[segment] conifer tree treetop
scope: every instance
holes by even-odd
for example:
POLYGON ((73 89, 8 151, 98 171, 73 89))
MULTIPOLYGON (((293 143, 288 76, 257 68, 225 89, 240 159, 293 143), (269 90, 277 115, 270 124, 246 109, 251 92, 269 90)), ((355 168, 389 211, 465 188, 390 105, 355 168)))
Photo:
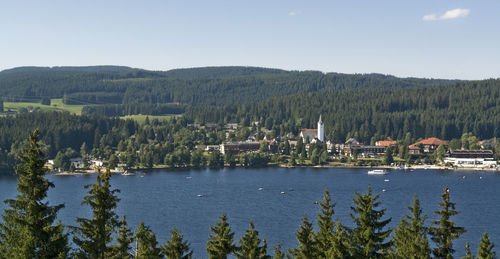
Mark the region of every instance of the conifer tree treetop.
POLYGON ((3 217, 3 223, 0 224, 0 252, 3 251, 5 258, 65 258, 69 250, 67 243, 67 236, 64 232, 63 226, 59 223, 54 223, 57 217, 58 211, 65 206, 63 205, 50 206, 46 199, 48 190, 54 187, 53 183, 47 180, 44 176, 48 170, 44 167, 46 160, 39 143, 39 131, 35 130, 29 137, 29 146, 23 150, 20 156, 21 164, 17 165, 16 172, 18 176, 17 194, 15 199, 6 200, 5 202, 9 208, 5 209, 3 217))

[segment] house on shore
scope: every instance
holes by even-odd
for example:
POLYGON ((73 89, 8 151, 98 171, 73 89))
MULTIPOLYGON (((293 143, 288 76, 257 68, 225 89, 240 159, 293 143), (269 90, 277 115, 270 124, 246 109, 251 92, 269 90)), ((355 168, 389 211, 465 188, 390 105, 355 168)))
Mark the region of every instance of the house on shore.
POLYGON ((457 167, 481 167, 485 168, 496 167, 497 163, 494 159, 493 155, 493 151, 489 150, 449 150, 449 156, 444 159, 444 163, 450 163, 457 167))
POLYGON ((432 137, 420 141, 413 144, 409 146, 409 153, 412 154, 416 155, 422 153, 420 152, 427 153, 432 153, 442 144, 446 146, 448 145, 448 141, 444 141, 434 137, 432 137))
POLYGON ((397 143, 397 141, 391 140, 380 140, 382 141, 377 141, 375 142, 375 146, 380 146, 384 147, 395 146, 397 143))
POLYGON ((220 145, 196 145, 195 148, 199 150, 206 151, 210 152, 215 151, 220 149, 220 145))
POLYGON ((356 145, 351 145, 344 147, 344 154, 352 157, 357 156, 365 158, 378 158, 383 157, 384 153, 385 153, 386 147, 382 146, 358 145, 360 144, 356 145))
POLYGON ((220 152, 225 155, 225 152, 237 152, 235 153, 250 151, 255 151, 259 150, 260 146, 260 142, 232 142, 228 143, 224 143, 220 145, 220 152))

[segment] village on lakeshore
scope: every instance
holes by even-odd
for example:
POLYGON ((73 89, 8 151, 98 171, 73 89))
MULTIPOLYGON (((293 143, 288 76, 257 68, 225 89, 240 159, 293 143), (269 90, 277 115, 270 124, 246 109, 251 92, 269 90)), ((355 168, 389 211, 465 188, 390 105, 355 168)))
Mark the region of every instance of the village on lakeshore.
POLYGON ((140 162, 141 158, 141 150, 135 150, 135 161, 130 161, 129 155, 124 152, 116 151, 108 160, 88 154, 83 146, 80 155, 75 152, 71 155, 59 152, 57 157, 48 161, 46 165, 56 173, 62 174, 102 172, 106 168, 110 168, 113 173, 127 174, 128 170, 139 169, 197 167, 207 166, 213 168, 228 166, 256 167, 271 166, 294 167, 298 166, 327 167, 377 167, 401 169, 454 169, 499 170, 498 155, 494 151, 496 140, 480 140, 466 132, 461 139, 448 141, 433 137, 418 140, 411 143, 407 140, 394 140, 389 137, 366 144, 360 142, 353 137, 349 137, 344 143, 336 143, 326 138, 323 119, 320 114, 316 128, 304 128, 295 136, 291 133, 281 136, 263 127, 259 127, 258 121, 252 123, 252 127, 244 127, 237 123, 228 123, 221 125, 214 123, 207 123, 203 124, 195 123, 187 124, 185 128, 198 133, 203 132, 208 136, 212 134, 223 134, 225 141, 218 144, 195 144, 192 152, 167 155, 162 163, 150 163, 146 165, 140 162), (241 134, 247 139, 242 140, 241 134))

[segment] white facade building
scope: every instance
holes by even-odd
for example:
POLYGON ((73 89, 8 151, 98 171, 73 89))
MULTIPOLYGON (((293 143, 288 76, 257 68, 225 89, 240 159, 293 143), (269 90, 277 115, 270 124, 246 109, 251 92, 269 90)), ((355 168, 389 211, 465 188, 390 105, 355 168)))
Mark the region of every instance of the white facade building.
POLYGON ((444 159, 444 163, 450 163, 457 167, 480 168, 488 168, 497 167, 497 163, 494 159, 493 155, 493 151, 489 150, 450 150, 450 155, 444 159))
POLYGON ((489 168, 497 166, 497 162, 492 158, 452 158, 448 157, 444 159, 444 163, 450 163, 457 167, 472 167, 470 168, 479 167, 485 167, 489 168))

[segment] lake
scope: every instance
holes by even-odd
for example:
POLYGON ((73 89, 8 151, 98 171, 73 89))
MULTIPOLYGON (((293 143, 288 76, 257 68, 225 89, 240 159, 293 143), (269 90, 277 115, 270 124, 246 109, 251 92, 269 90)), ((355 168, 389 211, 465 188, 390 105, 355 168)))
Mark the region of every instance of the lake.
MULTIPOLYGON (((500 210, 500 173, 484 171, 454 171, 420 170, 411 171, 393 170, 387 175, 367 175, 367 169, 323 168, 299 168, 227 169, 216 170, 205 169, 195 170, 156 171, 128 176, 114 175, 111 181, 113 187, 121 190, 117 214, 126 214, 129 225, 135 228, 141 220, 151 227, 161 244, 169 237, 171 229, 176 226, 190 243, 196 257, 207 258, 205 248, 209 233, 209 226, 214 225, 223 211, 227 216, 237 241, 244 233, 250 220, 254 221, 260 237, 267 240, 270 254, 278 241, 284 248, 293 248, 297 243, 294 234, 298 229, 303 215, 315 222, 319 207, 314 201, 321 201, 325 188, 329 190, 336 205, 334 219, 340 219, 344 225, 353 226, 349 215, 355 191, 364 193, 370 184, 374 193, 380 193, 381 206, 387 209, 385 218, 392 217, 391 227, 395 226, 403 215, 408 213, 407 206, 411 205, 413 194, 419 197, 425 214, 429 217, 427 223, 437 218, 432 212, 437 211, 444 185, 450 188, 451 198, 460 214, 452 218, 459 226, 465 227, 467 231, 454 245, 456 256, 463 255, 465 242, 469 240, 474 254, 481 236, 486 230, 495 244, 500 245, 500 225, 497 221, 500 210)), ((59 218, 65 224, 74 224, 75 217, 86 217, 90 215, 90 208, 79 205, 87 191, 82 187, 95 181, 95 175, 75 176, 47 176, 57 186, 48 193, 51 204, 64 203, 66 207, 60 211, 59 218)), ((0 200, 14 197, 16 192, 16 177, 0 176, 0 200)), ((0 206, 2 212, 5 207, 3 202, 0 206)))

